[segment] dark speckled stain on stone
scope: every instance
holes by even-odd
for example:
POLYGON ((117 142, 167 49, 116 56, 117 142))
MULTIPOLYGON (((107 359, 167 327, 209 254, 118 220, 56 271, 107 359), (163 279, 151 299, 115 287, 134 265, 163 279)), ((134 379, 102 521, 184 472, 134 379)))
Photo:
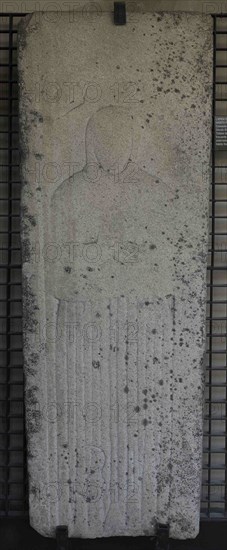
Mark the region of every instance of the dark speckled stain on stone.
POLYGON ((34 334, 38 326, 38 321, 36 316, 36 312, 38 308, 36 305, 36 298, 32 290, 28 277, 22 273, 23 300, 23 327, 25 334, 30 332, 34 334))
POLYGON ((93 360, 92 363, 93 368, 95 369, 99 369, 100 367, 100 361, 96 360, 98 361, 93 360))
POLYGON ((39 432, 41 428, 42 422, 42 417, 41 412, 39 408, 39 404, 37 399, 38 389, 36 386, 30 386, 30 388, 26 390, 25 394, 26 398, 26 425, 29 435, 29 439, 31 439, 31 436, 39 432))
MULTIPOLYGON (((41 424, 41 419, 39 411, 34 409, 38 399, 38 387, 31 384, 31 375, 35 374, 39 359, 39 355, 30 351, 30 341, 29 334, 35 334, 38 328, 37 313, 38 307, 36 303, 36 298, 31 287, 30 281, 22 270, 23 309, 23 336, 24 350, 28 350, 28 354, 25 353, 24 367, 25 371, 26 409, 26 425, 28 436, 28 446, 29 454, 32 455, 31 448, 31 441, 32 435, 40 430, 41 424)), ((36 226, 36 221, 33 215, 29 212, 28 207, 23 204, 20 211, 21 227, 22 249, 22 263, 28 263, 32 256, 32 248, 30 240, 30 228, 36 226)), ((26 163, 29 156, 29 151, 28 132, 30 125, 20 109, 20 126, 19 124, 20 142, 21 166, 26 163)), ((26 21, 22 19, 19 25, 19 34, 18 43, 19 57, 23 55, 23 51, 26 47, 27 36, 26 32, 26 28, 31 16, 27 16, 26 21)), ((24 189, 26 189, 27 182, 22 172, 21 177, 24 189)), ((23 74, 19 72, 20 83, 23 83, 23 74)), ((19 87, 19 100, 21 91, 19 87)))
POLYGON ((145 428, 148 424, 148 421, 145 417, 142 421, 142 424, 145 428))

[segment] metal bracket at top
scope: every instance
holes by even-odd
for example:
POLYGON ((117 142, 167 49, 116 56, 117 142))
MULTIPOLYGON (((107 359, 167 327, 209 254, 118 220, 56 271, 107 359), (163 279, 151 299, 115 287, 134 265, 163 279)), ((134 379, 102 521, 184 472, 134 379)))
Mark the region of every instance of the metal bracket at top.
POLYGON ((114 2, 114 24, 117 25, 125 25, 126 23, 126 7, 125 2, 114 2))

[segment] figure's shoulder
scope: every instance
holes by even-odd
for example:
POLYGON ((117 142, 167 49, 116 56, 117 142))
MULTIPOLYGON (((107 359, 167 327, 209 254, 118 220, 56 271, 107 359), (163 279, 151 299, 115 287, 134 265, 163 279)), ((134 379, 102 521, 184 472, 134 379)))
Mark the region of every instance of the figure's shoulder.
POLYGON ((133 182, 138 183, 141 189, 143 186, 145 193, 149 188, 153 194, 153 198, 159 197, 163 200, 164 196, 168 200, 173 200, 176 192, 175 187, 175 183, 169 178, 163 178, 160 174, 156 174, 148 171, 143 167, 139 166, 135 165, 132 165, 131 172, 129 175, 129 180, 133 182))
POLYGON ((71 176, 62 182, 55 190, 52 196, 51 201, 51 206, 55 205, 55 206, 59 205, 59 206, 71 197, 72 198, 74 192, 82 180, 83 176, 82 171, 77 173, 76 173, 71 176))

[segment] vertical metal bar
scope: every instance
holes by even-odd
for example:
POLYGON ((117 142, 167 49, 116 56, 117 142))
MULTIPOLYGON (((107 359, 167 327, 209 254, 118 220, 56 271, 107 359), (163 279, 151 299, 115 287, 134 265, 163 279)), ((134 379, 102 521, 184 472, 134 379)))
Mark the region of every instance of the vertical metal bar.
MULTIPOLYGON (((226 401, 225 406, 225 478, 224 476, 225 482, 224 493, 225 503, 224 507, 225 513, 225 518, 227 515, 227 370, 226 368, 225 375, 225 381, 226 385, 225 398, 226 401)), ((227 368, 227 323, 225 320, 225 345, 226 349, 225 360, 225 365, 227 368)), ((225 304, 225 315, 227 306, 225 304)), ((227 100, 226 102, 226 110, 227 108, 227 100)), ((226 46, 226 53, 227 51, 227 44, 226 46)), ((225 250, 227 248, 226 244, 225 246, 225 250)))
POLYGON ((8 71, 9 85, 8 108, 8 242, 7 275, 7 312, 6 310, 7 317, 6 321, 7 343, 7 397, 6 408, 7 432, 6 437, 7 441, 6 462, 6 516, 8 516, 10 507, 9 494, 10 487, 9 483, 10 473, 10 396, 10 376, 11 356, 10 347, 11 315, 11 307, 10 303, 11 293, 10 283, 11 281, 11 266, 12 228, 12 148, 12 109, 13 105, 12 98, 12 61, 13 61, 12 57, 13 35, 12 31, 13 29, 13 16, 9 14, 9 66, 8 71))
MULTIPOLYGON (((210 518, 211 510, 211 479, 212 457, 211 449, 212 445, 212 419, 212 366, 213 362, 212 358, 213 344, 213 292, 214 272, 213 268, 210 271, 210 294, 209 298, 210 302, 210 310, 209 315, 210 319, 209 324, 209 363, 210 367, 209 372, 209 418, 208 422, 209 426, 208 431, 208 484, 207 495, 208 503, 207 512, 208 518, 210 518)), ((217 20, 215 14, 213 17, 213 87, 212 110, 212 184, 211 197, 212 201, 211 224, 211 257, 210 264, 212 268, 214 264, 215 234, 215 192, 216 194, 215 183, 215 127, 216 105, 216 40, 217 20)))
MULTIPOLYGON (((225 396, 226 401, 225 406, 225 487, 224 491, 225 499, 225 513, 227 516, 227 371, 226 369, 225 376, 226 389, 225 396)), ((226 350, 227 348, 227 338, 225 335, 226 341, 226 350)), ((226 366, 227 364, 227 351, 226 353, 226 366)))

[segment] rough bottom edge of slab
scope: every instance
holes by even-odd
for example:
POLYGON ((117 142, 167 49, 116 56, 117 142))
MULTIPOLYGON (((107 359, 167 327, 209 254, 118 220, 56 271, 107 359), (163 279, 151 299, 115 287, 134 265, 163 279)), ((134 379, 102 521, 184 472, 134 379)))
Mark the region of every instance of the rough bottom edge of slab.
MULTIPOLYGON (((105 538, 105 539, 117 537, 126 537, 130 538, 143 537, 155 537, 157 534, 157 527, 149 529, 151 530, 146 530, 146 534, 144 533, 122 533, 110 535, 104 534, 101 536, 94 536, 87 533, 86 536, 78 535, 70 535, 70 531, 68 537, 71 539, 82 539, 87 540, 85 539, 94 540, 101 539, 105 538)), ((177 540, 192 540, 196 538, 199 534, 200 530, 200 524, 194 529, 191 530, 193 531, 190 535, 186 536, 184 534, 180 534, 180 529, 178 529, 174 526, 172 527, 170 526, 169 538, 177 540)), ((56 531, 52 528, 47 532, 45 527, 41 527, 37 526, 36 521, 30 518, 29 522, 31 527, 38 533, 42 536, 48 538, 56 538, 56 531)))

